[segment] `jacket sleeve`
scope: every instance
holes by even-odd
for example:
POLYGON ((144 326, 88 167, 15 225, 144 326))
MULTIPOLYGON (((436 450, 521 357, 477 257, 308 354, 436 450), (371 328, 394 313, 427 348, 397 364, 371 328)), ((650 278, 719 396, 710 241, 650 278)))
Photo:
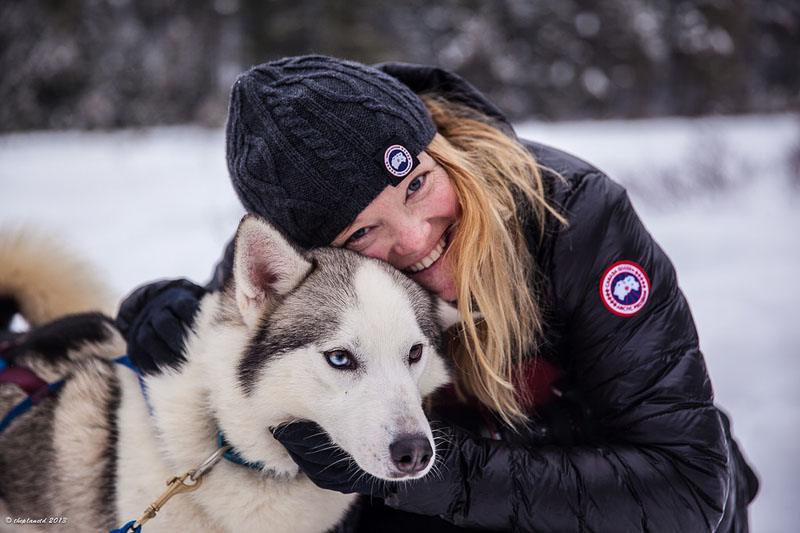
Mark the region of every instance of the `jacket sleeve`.
POLYGON ((548 269, 553 288, 555 310, 565 327, 565 340, 558 356, 591 411, 592 432, 573 445, 540 445, 476 439, 454 431, 448 437, 454 445, 440 469, 441 475, 423 485, 390 497, 386 503, 403 510, 439 515, 461 526, 503 530, 548 531, 713 531, 721 519, 728 488, 728 451, 720 416, 713 404, 712 391, 689 308, 679 289, 671 262, 642 226, 623 189, 597 172, 577 180, 561 198, 571 224, 553 240, 552 263, 548 269), (623 260, 638 264, 649 279, 649 293, 643 308, 628 317, 615 314, 604 304, 600 291, 601 279, 610 266, 623 260))

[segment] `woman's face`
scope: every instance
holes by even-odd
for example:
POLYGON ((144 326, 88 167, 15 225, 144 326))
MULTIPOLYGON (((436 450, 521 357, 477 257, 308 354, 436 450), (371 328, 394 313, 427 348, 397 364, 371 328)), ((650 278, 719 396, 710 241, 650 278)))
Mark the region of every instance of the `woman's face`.
POLYGON ((398 185, 386 187, 333 242, 334 246, 347 247, 361 254, 386 261, 406 274, 425 288, 434 292, 446 300, 452 301, 458 298, 449 263, 443 253, 451 239, 454 228, 461 215, 461 209, 452 183, 445 169, 436 163, 424 150, 418 157, 419 166, 398 185))

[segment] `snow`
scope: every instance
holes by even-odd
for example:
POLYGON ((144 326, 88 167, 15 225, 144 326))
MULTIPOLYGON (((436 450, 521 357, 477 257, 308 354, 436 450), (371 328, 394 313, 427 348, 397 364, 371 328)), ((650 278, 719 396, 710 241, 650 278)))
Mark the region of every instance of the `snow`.
MULTIPOLYGON (((790 153, 800 154, 800 116, 788 114, 752 117, 520 124, 520 136, 551 144, 594 163, 626 186, 646 226, 672 259, 694 315, 719 405, 732 415, 734 433, 762 479, 761 492, 751 508, 751 529, 760 532, 784 532, 800 522, 800 507, 796 503, 800 489, 800 371, 800 332, 797 304, 800 288, 800 177, 790 167, 790 153)), ((222 130, 180 127, 104 133, 70 132, 0 135, 0 232, 26 225, 54 234, 94 264, 120 297, 140 284, 156 278, 185 277, 204 283, 243 212, 227 179, 222 130)))

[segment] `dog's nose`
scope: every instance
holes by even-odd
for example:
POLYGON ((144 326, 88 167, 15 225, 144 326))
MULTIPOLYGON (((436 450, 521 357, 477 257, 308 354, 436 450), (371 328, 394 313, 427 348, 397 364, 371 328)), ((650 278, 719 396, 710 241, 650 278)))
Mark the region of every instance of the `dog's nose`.
POLYGON ((427 438, 420 435, 401 435, 399 439, 394 442, 390 445, 390 455, 396 467, 402 472, 410 474, 415 474, 425 469, 432 457, 432 449, 427 438))

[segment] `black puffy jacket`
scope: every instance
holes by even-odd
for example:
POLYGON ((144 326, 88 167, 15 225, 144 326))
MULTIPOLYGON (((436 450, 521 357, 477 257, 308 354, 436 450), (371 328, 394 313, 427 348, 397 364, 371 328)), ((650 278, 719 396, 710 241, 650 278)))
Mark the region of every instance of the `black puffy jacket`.
MULTIPOLYGON (((747 506, 757 491, 758 482, 731 437, 727 417, 713 405, 713 394, 693 320, 670 261, 643 226, 622 188, 589 164, 552 148, 525 142, 542 165, 560 174, 545 173, 551 199, 570 223, 566 228, 551 220, 541 241, 539 227, 528 227, 528 240, 539 270, 537 282, 548 325, 540 356, 562 370, 561 399, 539 409, 529 430, 497 440, 460 430, 450 435, 456 446, 441 469, 446 473, 381 501, 364 499, 341 530, 438 531, 465 528, 524 531, 679 532, 747 531, 747 506), (615 300, 612 286, 600 287, 605 278, 620 281, 632 272, 634 303, 625 303, 625 286, 615 300)), ((434 91, 476 108, 511 129, 502 113, 469 84, 443 69, 393 63, 378 66, 419 92, 434 91)), ((221 281, 227 269, 224 260, 215 276, 221 281)))

